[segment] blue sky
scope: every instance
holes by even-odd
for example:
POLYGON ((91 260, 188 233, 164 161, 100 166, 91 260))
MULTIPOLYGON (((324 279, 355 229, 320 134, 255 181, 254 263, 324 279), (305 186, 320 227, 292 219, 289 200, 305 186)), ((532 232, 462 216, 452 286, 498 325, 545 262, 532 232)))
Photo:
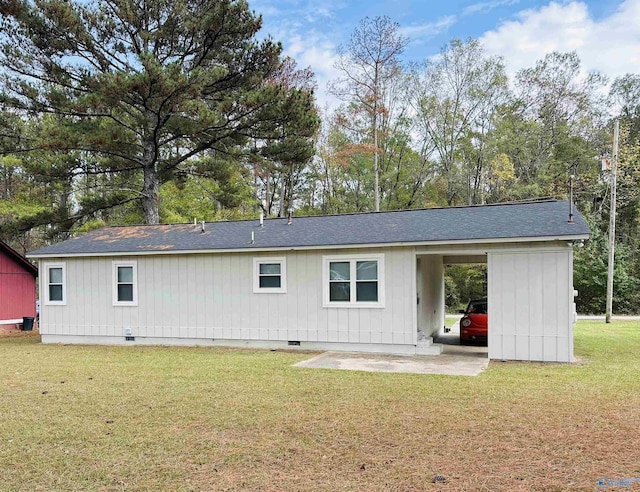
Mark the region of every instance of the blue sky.
POLYGON ((514 0, 458 0, 440 1, 398 0, 392 1, 370 0, 249 0, 250 8, 263 16, 263 31, 282 42, 286 54, 291 55, 301 67, 310 66, 317 75, 319 104, 331 101, 326 94, 326 83, 336 76, 333 66, 338 46, 348 41, 350 34, 362 18, 386 15, 400 24, 402 32, 411 40, 404 56, 406 61, 420 61, 434 55, 452 39, 479 38, 488 54, 502 56, 510 73, 533 65, 549 51, 575 51, 579 54, 585 71, 600 71, 612 78, 627 73, 640 73, 640 0, 578 0, 574 1, 514 0))

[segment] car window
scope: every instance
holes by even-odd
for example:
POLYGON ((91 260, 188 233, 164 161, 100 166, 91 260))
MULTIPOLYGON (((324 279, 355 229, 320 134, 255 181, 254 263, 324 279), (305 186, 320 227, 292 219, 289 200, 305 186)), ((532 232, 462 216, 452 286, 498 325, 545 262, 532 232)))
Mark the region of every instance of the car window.
POLYGON ((470 302, 467 311, 468 313, 479 314, 487 314, 487 303, 486 301, 482 302, 483 301, 479 302, 470 302))

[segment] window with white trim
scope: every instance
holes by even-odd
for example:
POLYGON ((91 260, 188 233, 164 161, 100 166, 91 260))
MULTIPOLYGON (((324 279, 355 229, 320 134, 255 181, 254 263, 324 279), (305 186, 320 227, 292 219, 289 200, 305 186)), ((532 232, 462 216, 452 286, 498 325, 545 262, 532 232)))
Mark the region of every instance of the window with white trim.
POLYGON ((325 307, 384 307, 384 255, 350 255, 346 256, 323 256, 323 303, 325 307))
POLYGON ((113 306, 137 306, 137 261, 117 261, 113 263, 113 306))
POLYGON ((254 293, 286 293, 286 260, 284 257, 272 258, 255 257, 254 260, 254 284, 253 289, 254 293))
POLYGON ((45 263, 45 280, 46 284, 45 289, 45 304, 50 305, 66 305, 66 263, 45 263))

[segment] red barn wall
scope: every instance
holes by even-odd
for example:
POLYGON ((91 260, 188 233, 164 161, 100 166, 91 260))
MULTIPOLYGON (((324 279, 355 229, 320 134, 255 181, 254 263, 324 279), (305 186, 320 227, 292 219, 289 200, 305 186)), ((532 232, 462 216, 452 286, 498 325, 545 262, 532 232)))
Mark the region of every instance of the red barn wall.
POLYGON ((20 319, 26 316, 35 317, 36 287, 36 281, 32 273, 28 271, 21 265, 8 256, 2 251, 0 251, 0 320, 20 319))

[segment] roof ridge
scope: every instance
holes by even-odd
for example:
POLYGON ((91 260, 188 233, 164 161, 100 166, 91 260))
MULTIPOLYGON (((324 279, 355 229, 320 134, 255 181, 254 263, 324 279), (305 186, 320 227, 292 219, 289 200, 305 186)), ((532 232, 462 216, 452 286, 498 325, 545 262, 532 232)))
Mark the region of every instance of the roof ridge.
MULTIPOLYGON (((435 210, 440 210, 489 207, 504 206, 523 205, 567 201, 554 198, 545 198, 537 200, 529 200, 501 202, 482 204, 459 205, 422 208, 406 209, 370 211, 309 215, 294 215, 294 219, 337 217, 388 214, 408 212, 415 212, 435 210)), ((189 222, 183 222, 156 224, 124 224, 106 225, 95 230, 106 228, 147 227, 165 227, 185 225, 189 225, 197 227, 203 221, 198 221, 197 224, 189 222)), ((254 218, 232 219, 225 219, 209 221, 205 221, 205 224, 250 222, 259 220, 259 216, 254 218)), ((263 221, 280 220, 288 220, 288 217, 264 217, 263 221)))
MULTIPOLYGON (((388 210, 382 210, 377 212, 373 211, 353 212, 329 214, 295 216, 295 218, 301 219, 302 218, 327 217, 334 217, 338 216, 379 214, 388 213, 413 212, 435 210, 460 209, 467 208, 473 208, 490 207, 512 205, 522 205, 542 203, 547 203, 567 201, 555 198, 545 198, 538 200, 529 200, 501 202, 486 204, 457 205, 449 206, 444 206, 424 208, 388 210)), ((285 217, 280 219, 287 219, 285 217)))
POLYGON ((89 254, 174 252, 187 251, 238 251, 344 247, 348 245, 371 245, 469 241, 521 241, 523 237, 549 241, 565 237, 588 236, 590 230, 576 207, 574 211, 574 224, 568 226, 568 202, 557 200, 534 201, 506 202, 493 204, 362 213, 299 217, 293 220, 293 226, 287 226, 288 218, 269 218, 263 222, 264 228, 260 228, 258 217, 236 221, 219 221, 207 224, 203 234, 199 223, 161 224, 145 226, 117 226, 103 227, 83 236, 32 252, 30 256, 62 254, 89 254))

